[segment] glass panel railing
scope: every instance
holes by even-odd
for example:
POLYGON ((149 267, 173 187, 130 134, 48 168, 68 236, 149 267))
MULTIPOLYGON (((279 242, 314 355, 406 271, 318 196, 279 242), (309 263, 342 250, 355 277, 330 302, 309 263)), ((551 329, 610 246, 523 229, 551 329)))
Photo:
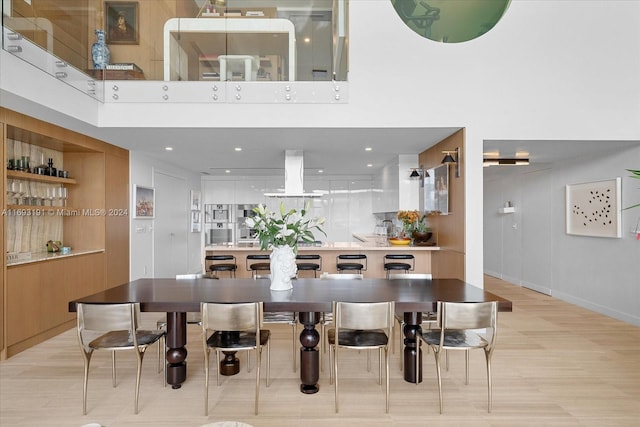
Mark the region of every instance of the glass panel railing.
POLYGON ((149 0, 128 1, 66 0, 15 1, 3 0, 3 49, 91 95, 100 98, 103 88, 95 89, 95 81, 106 80, 207 81, 288 82, 346 81, 348 66, 347 38, 348 0, 149 0))

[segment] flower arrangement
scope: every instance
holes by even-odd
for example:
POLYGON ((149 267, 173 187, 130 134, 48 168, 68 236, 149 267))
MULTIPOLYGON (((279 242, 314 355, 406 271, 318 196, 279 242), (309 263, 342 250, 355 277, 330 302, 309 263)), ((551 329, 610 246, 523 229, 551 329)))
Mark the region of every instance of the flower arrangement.
POLYGON ((307 202, 304 209, 299 212, 295 209, 287 210, 282 202, 278 213, 268 210, 261 204, 252 210, 256 215, 246 220, 247 226, 256 230, 258 238, 260 242, 261 249, 265 250, 271 247, 286 246, 297 248, 297 244, 299 240, 310 243, 315 241, 313 230, 316 230, 326 235, 321 226, 325 222, 324 218, 305 218, 311 202, 307 202))
POLYGON ((403 222, 403 228, 406 234, 410 234, 414 231, 423 232, 427 232, 431 231, 428 225, 427 219, 428 215, 420 215, 418 211, 415 210, 411 211, 398 211, 397 218, 403 222))

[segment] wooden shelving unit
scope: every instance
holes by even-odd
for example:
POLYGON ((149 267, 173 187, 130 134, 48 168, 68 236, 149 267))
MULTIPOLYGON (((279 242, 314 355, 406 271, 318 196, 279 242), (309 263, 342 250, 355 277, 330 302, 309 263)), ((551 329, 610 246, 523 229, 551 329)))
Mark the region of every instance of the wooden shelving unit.
POLYGON ((129 155, 128 151, 78 133, 0 107, 0 136, 2 161, 7 165, 8 160, 28 156, 32 159, 51 158, 56 167, 69 171, 71 178, 41 175, 23 171, 5 169, 1 187, 5 195, 2 200, 2 247, 4 254, 27 254, 29 262, 15 262, 12 257, 3 256, 2 272, 4 279, 0 285, 0 359, 9 357, 73 326, 76 315, 68 312, 67 304, 69 300, 116 286, 129 279, 129 155), (48 205, 17 205, 11 195, 9 181, 26 182, 30 193, 24 196, 29 202, 48 205), (47 240, 58 240, 71 249, 69 256, 47 256, 46 245, 47 240), (43 190, 62 187, 68 190, 65 198, 43 198, 43 190))

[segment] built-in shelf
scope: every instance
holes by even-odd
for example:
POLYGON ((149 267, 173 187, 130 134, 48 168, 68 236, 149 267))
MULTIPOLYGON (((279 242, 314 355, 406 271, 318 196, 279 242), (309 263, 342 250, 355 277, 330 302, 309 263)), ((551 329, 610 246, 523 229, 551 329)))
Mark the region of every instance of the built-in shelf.
POLYGON ((63 178, 51 176, 43 175, 20 171, 12 170, 7 170, 6 173, 7 178, 16 179, 35 181, 51 183, 76 184, 76 180, 72 178, 63 178))
POLYGON ((515 213, 515 207, 501 207, 503 208, 499 208, 498 212, 502 214, 506 214, 515 213))

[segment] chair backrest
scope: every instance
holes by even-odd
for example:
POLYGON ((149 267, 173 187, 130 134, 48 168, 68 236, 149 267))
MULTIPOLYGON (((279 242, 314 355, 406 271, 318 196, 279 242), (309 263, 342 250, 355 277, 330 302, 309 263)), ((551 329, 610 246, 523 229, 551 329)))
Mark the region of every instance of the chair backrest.
POLYGON ((174 277, 179 280, 195 279, 204 278, 204 274, 200 273, 195 273, 193 274, 178 274, 174 277))
POLYGON ((497 313, 498 301, 486 302, 471 302, 463 303, 438 301, 437 306, 437 326, 442 330, 487 329, 486 339, 491 344, 495 341, 496 330, 497 326, 497 313))
POLYGON ((388 334, 390 334, 394 324, 395 302, 385 302, 364 303, 356 302, 334 302, 335 325, 337 329, 369 330, 382 329, 386 329, 388 334))
POLYGON ((432 279, 432 274, 430 273, 390 273, 388 278, 392 280, 395 279, 432 279))
POLYGON ((258 332, 262 324, 263 314, 263 302, 249 303, 232 303, 228 304, 220 303, 209 303, 201 302, 202 326, 203 330, 228 331, 241 331, 258 332))
POLYGON ((91 341, 104 333, 111 331, 129 331, 129 335, 132 339, 133 347, 137 346, 137 334, 133 332, 138 329, 140 310, 139 303, 101 304, 77 303, 77 334, 81 346, 86 349, 88 345, 91 341))
POLYGON ((320 279, 326 280, 330 279, 331 280, 362 280, 364 276, 363 274, 349 273, 343 273, 345 274, 337 273, 330 273, 324 272, 320 275, 320 279))
POLYGON ((205 260, 214 261, 222 261, 235 260, 235 256, 233 255, 209 255, 205 257, 205 260))

